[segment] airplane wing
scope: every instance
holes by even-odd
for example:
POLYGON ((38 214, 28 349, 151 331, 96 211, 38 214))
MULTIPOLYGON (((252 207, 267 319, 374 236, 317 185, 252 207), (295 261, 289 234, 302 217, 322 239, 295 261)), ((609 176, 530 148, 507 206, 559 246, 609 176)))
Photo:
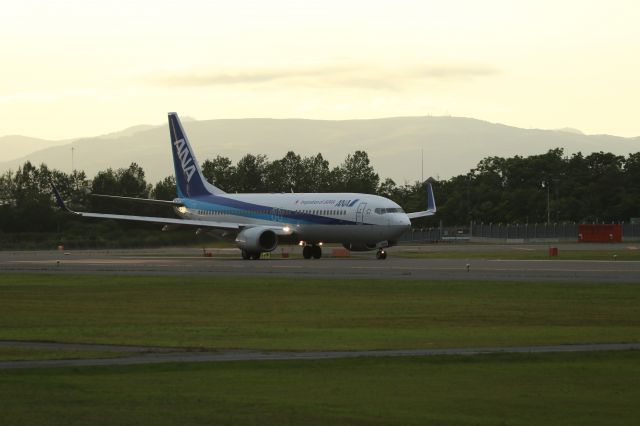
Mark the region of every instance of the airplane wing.
POLYGON ((426 183, 427 195, 427 209, 423 211, 418 212, 408 213, 407 215, 410 219, 414 219, 424 217, 431 216, 435 214, 437 210, 433 193, 431 182, 427 181, 426 183))
POLYGON ((72 214, 83 217, 107 219, 124 220, 162 224, 193 226, 204 228, 209 228, 229 230, 239 230, 245 227, 254 226, 249 224, 245 224, 225 222, 209 221, 183 219, 129 215, 109 214, 81 212, 77 212, 70 209, 64 202, 57 188, 51 183, 54 195, 58 206, 62 209, 72 214))
POLYGON ((94 194, 89 194, 93 197, 103 198, 108 199, 128 201, 135 202, 143 204, 147 204, 164 206, 173 207, 179 207, 185 205, 181 202, 177 201, 155 200, 156 199, 148 199, 132 197, 116 196, 112 195, 94 194))

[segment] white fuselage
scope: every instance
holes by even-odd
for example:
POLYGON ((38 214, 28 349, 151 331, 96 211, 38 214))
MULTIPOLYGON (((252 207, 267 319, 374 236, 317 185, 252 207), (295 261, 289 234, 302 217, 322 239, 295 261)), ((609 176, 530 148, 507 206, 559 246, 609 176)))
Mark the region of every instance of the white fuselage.
POLYGON ((276 193, 274 194, 222 194, 197 198, 180 199, 185 207, 177 210, 178 214, 186 219, 222 222, 232 222, 255 226, 276 226, 289 229, 299 240, 309 242, 345 242, 370 244, 385 241, 396 241, 400 235, 410 228, 410 220, 401 208, 394 202, 386 198, 374 195, 350 193, 276 193))

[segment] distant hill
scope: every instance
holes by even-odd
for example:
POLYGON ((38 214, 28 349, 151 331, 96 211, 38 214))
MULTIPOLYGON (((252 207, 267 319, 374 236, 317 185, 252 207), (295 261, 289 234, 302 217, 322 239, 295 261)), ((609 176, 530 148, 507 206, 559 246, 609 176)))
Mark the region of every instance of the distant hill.
MULTIPOLYGON (((347 154, 360 150, 367 150, 375 170, 383 177, 392 177, 398 184, 419 180, 421 176, 421 150, 424 149, 424 175, 445 178, 467 172, 485 157, 541 154, 560 146, 569 154, 580 151, 586 154, 596 151, 607 151, 622 155, 640 151, 640 138, 627 138, 605 135, 585 135, 577 131, 524 129, 467 118, 466 117, 403 117, 361 120, 253 119, 182 120, 199 161, 221 155, 229 157, 235 162, 247 153, 266 154, 272 160, 280 158, 290 149, 303 156, 320 153, 329 160, 332 167, 342 162, 347 154)), ((151 126, 145 125, 102 136, 68 141, 62 145, 34 151, 19 158, 0 162, 0 170, 15 169, 29 159, 36 164, 45 163, 50 167, 69 172, 71 167, 71 145, 74 149, 76 168, 85 170, 90 178, 98 171, 111 168, 127 167, 133 161, 144 167, 148 181, 153 183, 171 174, 173 169, 167 126, 151 126)), ((20 145, 27 147, 27 141, 39 141, 21 136, 7 136, 0 139, 0 147, 20 145)))
POLYGON ((58 141, 53 141, 16 135, 0 137, 0 151, 2 154, 0 161, 5 162, 15 159, 22 158, 34 152, 56 145, 64 145, 69 143, 70 141, 66 140, 58 141))

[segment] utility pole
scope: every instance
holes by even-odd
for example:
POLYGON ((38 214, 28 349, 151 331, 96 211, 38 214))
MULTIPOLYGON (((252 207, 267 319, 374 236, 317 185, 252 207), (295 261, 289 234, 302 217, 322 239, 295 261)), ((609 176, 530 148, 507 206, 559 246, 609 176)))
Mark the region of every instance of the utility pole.
POLYGON ((550 221, 550 193, 549 182, 547 179, 546 181, 542 181, 541 184, 543 188, 546 188, 547 192, 547 226, 549 225, 550 221))
POLYGON ((546 183, 547 189, 547 225, 551 224, 550 223, 550 191, 549 184, 548 182, 546 183))
POLYGON ((421 151, 421 183, 425 182, 424 181, 424 148, 422 148, 421 151))
POLYGON ((75 149, 72 145, 71 150, 71 165, 72 173, 75 169, 74 164, 74 151, 75 149))

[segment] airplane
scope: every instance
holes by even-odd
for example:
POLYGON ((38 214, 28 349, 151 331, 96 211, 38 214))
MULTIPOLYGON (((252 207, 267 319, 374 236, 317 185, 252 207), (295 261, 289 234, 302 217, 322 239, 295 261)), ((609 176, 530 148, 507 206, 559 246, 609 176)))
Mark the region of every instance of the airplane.
POLYGON ((406 214, 400 206, 391 200, 380 196, 360 193, 293 193, 229 194, 205 180, 177 113, 168 113, 170 137, 178 197, 170 201, 93 194, 102 197, 172 207, 179 218, 172 218, 81 212, 76 212, 67 207, 56 187, 51 183, 58 207, 80 217, 148 222, 164 225, 163 230, 184 226, 197 227, 199 232, 212 231, 223 237, 234 237, 244 259, 260 259, 262 253, 274 251, 279 243, 298 244, 303 246, 303 257, 319 259, 322 255, 322 245, 326 243, 340 243, 350 251, 363 251, 376 250, 376 259, 387 259, 386 248, 396 245, 399 237, 410 228, 412 219, 433 215, 437 211, 431 183, 426 181, 427 201, 427 210, 406 214))

